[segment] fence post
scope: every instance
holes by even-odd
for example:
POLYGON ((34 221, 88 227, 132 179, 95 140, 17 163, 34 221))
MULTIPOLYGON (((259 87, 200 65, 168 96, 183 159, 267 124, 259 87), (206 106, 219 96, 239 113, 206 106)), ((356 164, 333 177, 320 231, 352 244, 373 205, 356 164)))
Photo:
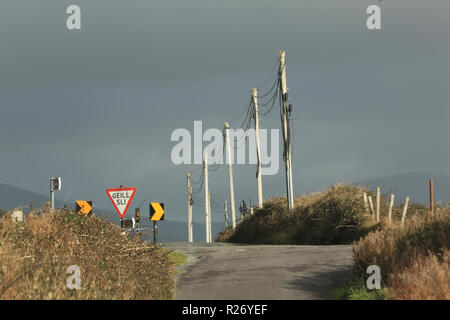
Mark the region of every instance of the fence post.
POLYGON ((367 194, 366 192, 363 193, 363 197, 365 212, 368 213, 369 213, 369 207, 368 203, 367 194))
POLYGON ((406 199, 403 210, 401 221, 401 226, 403 229, 405 219, 408 206, 409 200, 411 198, 407 197, 406 198, 406 199))
POLYGON ((374 212, 374 210, 372 198, 370 195, 368 198, 369 201, 371 214, 373 219, 375 219, 374 212))
POLYGON ((390 225, 392 222, 392 211, 394 203, 394 194, 391 194, 391 198, 390 203, 388 215, 389 223, 390 225))
POLYGON ((376 189, 376 214, 377 222, 381 221, 380 220, 380 189, 378 186, 376 189))

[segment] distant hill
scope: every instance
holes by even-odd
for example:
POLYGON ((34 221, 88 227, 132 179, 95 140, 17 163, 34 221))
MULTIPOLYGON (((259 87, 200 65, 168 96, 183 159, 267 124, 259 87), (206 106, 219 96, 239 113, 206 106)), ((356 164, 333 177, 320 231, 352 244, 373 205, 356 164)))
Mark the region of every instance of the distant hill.
MULTIPOLYGON (((33 192, 29 191, 16 187, 0 183, 0 208, 6 210, 24 206, 29 206, 32 201, 33 207, 38 208, 42 207, 49 199, 49 195, 47 196, 33 192)), ((63 207, 63 203, 60 201, 55 200, 55 205, 63 207)))
POLYGON ((421 172, 417 172, 415 173, 401 174, 364 181, 357 183, 369 188, 369 189, 374 190, 378 187, 380 187, 382 193, 386 193, 393 192, 398 200, 402 199, 402 200, 409 196, 414 203, 429 203, 429 179, 434 179, 434 195, 435 201, 442 201, 444 204, 450 201, 450 176, 442 174, 425 173, 421 172))
MULTIPOLYGON (((29 191, 16 187, 0 183, 0 209, 8 210, 20 207, 29 206, 32 201, 33 203, 33 208, 41 208, 49 199, 49 197, 41 194, 29 191)), ((188 237, 187 230, 187 223, 167 220, 158 223, 159 239, 161 241, 187 241, 188 237)), ((95 208, 94 212, 98 216, 105 217, 109 221, 118 225, 120 224, 120 220, 118 216, 115 212, 99 208, 95 208)), ((194 223, 193 227, 194 235, 194 241, 205 241, 205 225, 201 223, 194 223)), ((221 231, 224 229, 224 223, 212 223, 213 239, 221 231)), ((141 226, 152 228, 152 224, 147 220, 143 220, 141 226)), ((63 207, 63 202, 55 199, 55 207, 63 207)), ((69 207, 73 206, 73 201, 72 200, 65 202, 69 207)), ((28 212, 28 208, 24 208, 24 212, 28 212)), ((131 217, 128 212, 127 218, 131 217)))

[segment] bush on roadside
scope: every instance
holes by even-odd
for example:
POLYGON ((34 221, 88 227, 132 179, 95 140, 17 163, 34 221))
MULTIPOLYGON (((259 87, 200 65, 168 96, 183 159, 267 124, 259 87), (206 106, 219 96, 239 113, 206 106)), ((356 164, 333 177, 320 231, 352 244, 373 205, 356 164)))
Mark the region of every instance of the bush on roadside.
POLYGON ((450 254, 449 250, 444 250, 443 255, 440 257, 430 252, 426 255, 422 254, 418 255, 411 265, 403 270, 390 275, 390 281, 392 288, 391 298, 395 299, 434 300, 450 300, 450 254))
POLYGON ((427 221, 423 215, 418 215, 410 219, 403 229, 399 225, 389 226, 369 234, 353 244, 353 254, 354 266, 359 275, 363 276, 368 265, 379 265, 384 286, 391 288, 392 298, 407 299, 433 299, 440 297, 448 296, 448 288, 450 281, 450 275, 448 271, 448 262, 449 256, 448 249, 450 245, 450 217, 448 213, 448 208, 444 208, 432 221, 427 221))
POLYGON ((442 256, 444 250, 450 246, 450 220, 448 215, 441 215, 431 222, 414 222, 413 224, 402 229, 398 226, 387 228, 370 233, 353 245, 353 253, 355 268, 363 275, 367 267, 372 264, 376 264, 380 267, 385 280, 387 275, 398 269, 402 269, 408 265, 421 254, 425 255, 429 253, 442 256))
MULTIPOLYGON (((256 209, 254 214, 248 216, 239 224, 235 230, 227 229, 218 235, 216 241, 255 244, 308 244, 312 245, 327 244, 348 244, 375 229, 379 225, 373 221, 371 217, 365 214, 362 198, 363 192, 371 193, 362 187, 338 183, 326 190, 302 196, 294 199, 295 209, 288 211, 285 198, 275 198, 267 200, 261 209, 256 209)), ((387 202, 383 199, 382 204, 387 202)))
POLYGON ((173 264, 166 253, 156 246, 132 239, 124 235, 118 227, 94 216, 85 217, 66 211, 46 212, 41 216, 28 215, 23 223, 17 223, 4 217, 0 222, 0 299, 171 299, 174 293, 174 283, 173 264), (81 289, 69 290, 66 285, 67 278, 71 275, 65 273, 69 265, 77 265, 81 270, 81 289))

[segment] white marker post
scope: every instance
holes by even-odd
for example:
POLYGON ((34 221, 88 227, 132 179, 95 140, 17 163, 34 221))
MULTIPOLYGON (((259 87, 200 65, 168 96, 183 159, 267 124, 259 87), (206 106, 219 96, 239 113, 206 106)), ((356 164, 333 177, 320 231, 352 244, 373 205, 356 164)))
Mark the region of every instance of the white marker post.
POLYGON ((406 199, 403 210, 401 221, 401 228, 403 228, 405 219, 406 217, 407 210, 410 197, 406 197, 406 199))
POLYGON ((380 189, 378 186, 376 189, 376 207, 377 205, 376 210, 376 214, 377 222, 381 221, 380 220, 380 189))
POLYGON ((388 215, 389 223, 390 225, 392 222, 392 211, 394 203, 394 194, 391 194, 391 198, 390 203, 388 215))
POLYGON ((368 197, 370 208, 371 214, 373 219, 375 218, 374 215, 375 215, 374 210, 372 198, 371 196, 368 197))
POLYGON ((369 213, 369 207, 368 203, 367 194, 366 192, 363 193, 363 197, 365 212, 368 213, 369 213))

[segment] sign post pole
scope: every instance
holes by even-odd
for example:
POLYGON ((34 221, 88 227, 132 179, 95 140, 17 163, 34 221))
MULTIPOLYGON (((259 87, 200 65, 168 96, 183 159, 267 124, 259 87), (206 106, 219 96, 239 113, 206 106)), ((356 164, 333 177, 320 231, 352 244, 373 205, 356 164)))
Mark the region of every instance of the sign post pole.
POLYGON ((430 216, 432 220, 434 217, 434 200, 433 183, 433 179, 431 179, 429 180, 429 184, 430 202, 430 216))
POLYGON ((53 211, 54 207, 54 195, 53 182, 53 178, 51 178, 50 181, 50 194, 51 208, 53 211))
POLYGON ((164 220, 164 203, 152 202, 150 204, 150 216, 149 214, 150 221, 153 221, 153 243, 156 244, 158 240, 158 230, 157 221, 164 220))

